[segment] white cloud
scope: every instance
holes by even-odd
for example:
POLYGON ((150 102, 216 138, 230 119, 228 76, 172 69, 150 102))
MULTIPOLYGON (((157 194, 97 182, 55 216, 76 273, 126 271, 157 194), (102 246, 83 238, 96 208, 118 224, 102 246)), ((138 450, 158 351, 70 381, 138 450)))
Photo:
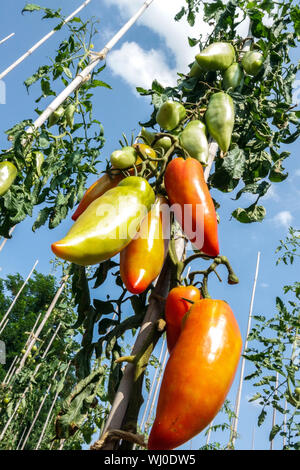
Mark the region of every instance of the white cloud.
POLYGON ((128 84, 134 88, 138 86, 150 88, 153 80, 155 78, 164 86, 176 84, 176 70, 170 70, 163 55, 160 51, 156 51, 152 49, 148 51, 143 50, 136 42, 125 42, 119 50, 114 50, 108 55, 107 62, 113 73, 122 77, 128 84))
MULTIPOLYGON (((193 62, 199 47, 191 48, 188 43, 188 37, 199 37, 200 32, 204 38, 208 33, 211 27, 202 21, 202 14, 198 15, 195 26, 191 27, 186 20, 175 22, 174 17, 180 10, 182 6, 182 0, 166 0, 162 1, 154 1, 138 20, 138 24, 145 26, 160 37, 168 50, 145 50, 136 42, 124 43, 121 48, 112 50, 108 56, 107 62, 113 73, 122 77, 134 90, 136 86, 149 87, 155 78, 164 85, 176 85, 177 71, 184 73, 189 71, 188 64, 193 62), (170 66, 170 56, 174 64, 174 71, 170 66)), ((103 0, 109 6, 117 6, 123 22, 127 21, 143 5, 142 0, 103 0)), ((103 35, 108 37, 104 28, 103 35)))
MULTIPOLYGON (((175 15, 181 10, 184 2, 180 0, 154 0, 139 18, 137 23, 146 27, 161 38, 167 50, 144 50, 135 42, 124 44, 121 48, 112 50, 108 56, 108 64, 114 73, 124 78, 131 87, 150 85, 155 77, 164 84, 172 85, 176 83, 176 72, 188 73, 188 64, 192 63, 198 51, 198 46, 190 47, 188 43, 188 37, 199 38, 200 33, 204 41, 213 28, 208 23, 203 21, 203 7, 201 7, 194 26, 189 25, 185 18, 178 22, 174 20, 175 15), (172 58, 174 65, 174 71, 170 67, 167 55, 172 58), (150 65, 149 71, 144 71, 143 65, 150 65), (124 67, 120 67, 117 63, 117 57, 124 67), (131 56, 134 52, 138 53, 136 57, 131 56), (166 79, 171 80, 166 83, 166 79), (128 62, 133 68, 129 67, 128 62)), ((108 7, 117 6, 122 22, 126 21, 136 13, 143 4, 143 0, 103 0, 108 7)), ((249 22, 247 18, 238 26, 238 35, 247 36, 249 22)), ((109 37, 105 26, 101 33, 105 37, 109 37)), ((242 12, 240 11, 239 19, 242 19, 242 12)))
POLYGON ((293 218, 292 214, 288 211, 282 211, 277 214, 276 214, 272 220, 276 224, 281 226, 288 227, 290 226, 293 219, 293 218))
MULTIPOLYGON (((166 45, 174 55, 178 71, 185 72, 188 70, 187 65, 193 61, 195 55, 198 51, 197 47, 191 48, 188 44, 187 37, 198 37, 200 33, 204 36, 209 32, 210 28, 208 24, 203 22, 201 13, 197 18, 196 23, 193 28, 188 24, 186 20, 175 22, 174 17, 182 7, 182 0, 165 0, 161 1, 154 1, 143 14, 138 21, 138 24, 146 26, 159 35, 164 41, 166 45)), ((119 8, 121 16, 124 20, 128 20, 142 5, 142 0, 104 0, 108 6, 115 5, 119 8)))
POLYGON ((269 286, 269 284, 263 282, 259 285, 263 288, 268 288, 269 286))

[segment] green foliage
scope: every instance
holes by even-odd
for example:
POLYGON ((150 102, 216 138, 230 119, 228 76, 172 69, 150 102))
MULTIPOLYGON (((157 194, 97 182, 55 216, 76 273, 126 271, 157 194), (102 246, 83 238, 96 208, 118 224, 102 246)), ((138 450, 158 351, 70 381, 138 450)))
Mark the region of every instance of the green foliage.
MULTIPOLYGON (((270 433, 269 439, 273 440, 278 433, 286 439, 285 449, 300 449, 299 432, 299 410, 300 402, 295 389, 300 383, 299 369, 300 349, 299 339, 300 317, 300 283, 296 282, 291 285, 283 286, 284 294, 289 296, 285 302, 279 297, 276 298, 276 313, 267 317, 257 315, 253 317, 256 321, 250 332, 248 339, 252 344, 247 350, 245 356, 254 366, 254 370, 244 380, 251 380, 258 390, 250 400, 259 403, 261 407, 261 411, 258 417, 258 426, 263 425, 269 411, 276 410, 281 417, 282 421, 274 426, 270 433)), ((282 260, 286 264, 292 264, 295 256, 299 257, 299 237, 294 229, 290 228, 290 235, 285 241, 281 241, 278 251, 282 252, 277 264, 282 260), (293 247, 291 252, 289 246, 293 247)))
MULTIPOLYGON (((24 120, 5 132, 13 146, 8 150, 3 150, 0 159, 12 161, 18 169, 18 176, 8 192, 0 200, 0 235, 7 237, 11 227, 19 223, 32 213, 34 206, 43 205, 33 225, 33 231, 48 222, 49 229, 54 228, 67 216, 68 212, 82 197, 88 175, 92 173, 97 174, 96 168, 100 151, 104 144, 103 128, 100 122, 92 116, 93 107, 92 100, 94 87, 111 87, 97 78, 105 65, 92 72, 90 79, 79 88, 60 106, 61 116, 55 118, 57 111, 51 115, 48 121, 30 134, 25 131, 34 124, 31 119, 24 120), (36 161, 31 156, 34 151, 41 151, 45 157, 41 168, 37 168, 36 161), (54 122, 55 126, 50 125, 54 122)), ((24 82, 28 92, 33 86, 36 91, 39 84, 41 94, 34 100, 37 104, 55 96, 60 83, 65 87, 89 64, 89 51, 91 42, 97 32, 94 20, 84 23, 77 17, 65 26, 71 31, 69 37, 61 42, 51 65, 41 65, 37 71, 24 82)), ((59 9, 57 12, 30 4, 22 11, 45 10, 45 18, 60 17, 59 9)), ((42 111, 38 106, 35 110, 39 116, 42 111)))
MULTIPOLYGON (((45 276, 35 271, 32 277, 23 290, 12 310, 9 317, 9 321, 0 338, 6 343, 6 365, 0 365, 0 381, 3 379, 5 374, 8 370, 14 358, 20 354, 39 313, 45 312, 54 297, 57 286, 54 276, 49 275, 45 276)), ((8 275, 7 279, 0 279, 0 320, 1 320, 25 280, 18 274, 14 275, 8 275)))
MULTIPOLYGON (((24 449, 33 449, 37 443, 52 403, 57 393, 57 404, 68 395, 74 382, 74 366, 70 364, 79 345, 74 338, 75 333, 72 327, 75 319, 73 307, 68 288, 63 291, 43 329, 36 340, 35 345, 20 371, 16 373, 24 352, 27 348, 26 343, 32 333, 33 327, 40 324, 58 288, 56 278, 50 274, 46 276, 35 271, 32 277, 21 293, 9 316, 9 321, 1 335, 1 340, 5 341, 7 356, 6 364, 0 366, 0 410, 1 434, 8 419, 12 420, 0 444, 1 449, 15 449, 19 443, 23 432, 27 432, 36 415, 42 400, 45 396, 45 401, 24 449), (52 338, 51 348, 45 353, 52 338), (51 384, 50 391, 46 391, 51 384)), ((24 281, 19 273, 0 280, 0 302, 1 320, 24 281)), ((42 442, 42 448, 49 448, 51 428, 49 424, 42 442)), ((79 435, 76 441, 81 442, 83 436, 79 435)), ((49 423, 53 421, 52 415, 49 423)))
MULTIPOLYGON (((251 32, 255 48, 264 55, 264 66, 256 77, 246 76, 243 86, 239 91, 229 92, 234 102, 236 115, 231 147, 225 157, 219 152, 215 161, 215 169, 209 179, 209 185, 223 192, 232 192, 239 184, 244 183, 243 187, 238 190, 235 199, 239 199, 245 192, 257 194, 257 200, 249 208, 237 208, 231 215, 241 223, 261 222, 266 214, 265 208, 257 204, 259 199, 266 194, 272 183, 277 183, 285 180, 287 176, 282 165, 283 160, 289 157, 289 152, 280 152, 281 145, 294 142, 300 134, 299 114, 295 113, 292 101, 293 85, 299 65, 292 63, 289 56, 289 49, 296 47, 299 34, 299 9, 292 0, 276 5, 272 1, 247 2, 243 0, 231 0, 226 4, 218 0, 209 3, 199 0, 186 0, 186 4, 174 19, 179 20, 186 16, 189 23, 193 25, 200 8, 204 7, 204 20, 214 27, 205 44, 201 39, 189 41, 192 48, 198 41, 201 49, 216 41, 233 41, 241 60, 243 52, 239 52, 245 41, 235 33, 237 25, 247 17, 251 19, 251 32), (262 21, 266 12, 272 17, 273 25, 265 26, 262 21), (240 10, 244 14, 240 17, 240 10)), ((191 116, 197 117, 198 108, 206 108, 210 95, 222 87, 222 75, 209 71, 200 81, 196 77, 190 78, 180 73, 176 88, 165 87, 154 81, 150 90, 137 88, 140 95, 150 95, 154 109, 150 120, 142 125, 146 127, 155 126, 155 115, 162 103, 170 98, 188 103, 186 107, 191 116)))

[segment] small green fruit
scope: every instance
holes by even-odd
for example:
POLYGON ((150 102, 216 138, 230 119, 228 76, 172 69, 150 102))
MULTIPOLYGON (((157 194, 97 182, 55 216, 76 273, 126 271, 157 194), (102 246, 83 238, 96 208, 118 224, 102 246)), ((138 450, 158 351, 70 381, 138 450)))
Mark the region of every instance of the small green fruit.
POLYGON ((263 56, 260 52, 256 51, 249 51, 247 52, 246 52, 242 60, 242 65, 244 69, 247 74, 252 76, 256 76, 261 69, 263 64, 263 56))
POLYGON ((160 127, 168 131, 171 131, 176 128, 185 117, 186 115, 186 111, 184 107, 181 103, 172 101, 165 101, 159 109, 156 115, 156 120, 160 127))
POLYGON ((138 155, 136 151, 133 147, 129 146, 126 146, 121 149, 113 152, 110 157, 111 163, 114 168, 122 169, 126 169, 132 167, 136 162, 138 155))

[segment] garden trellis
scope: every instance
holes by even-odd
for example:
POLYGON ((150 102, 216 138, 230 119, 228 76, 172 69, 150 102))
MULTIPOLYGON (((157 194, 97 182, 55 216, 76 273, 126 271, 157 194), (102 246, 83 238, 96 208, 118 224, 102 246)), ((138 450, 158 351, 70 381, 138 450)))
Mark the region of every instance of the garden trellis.
POLYGON ((11 304, 9 308, 1 320, 0 325, 0 334, 2 333, 9 319, 9 315, 18 299, 23 290, 28 282, 38 263, 38 260, 36 260, 32 268, 24 282, 20 288, 14 299, 11 304))
MULTIPOLYGON (((240 374, 240 377, 236 399, 235 408, 235 416, 233 419, 229 446, 234 446, 237 434, 238 422, 240 410, 240 406, 242 391, 243 381, 244 377, 245 363, 246 361, 244 356, 242 359, 240 374)), ((250 332, 255 294, 259 270, 260 260, 260 252, 258 252, 257 257, 255 273, 253 284, 252 292, 249 311, 247 329, 244 342, 244 354, 247 349, 248 345, 248 337, 250 332)))
POLYGON ((0 45, 4 43, 16 34, 14 33, 12 33, 10 34, 1 40, 0 41, 0 45))

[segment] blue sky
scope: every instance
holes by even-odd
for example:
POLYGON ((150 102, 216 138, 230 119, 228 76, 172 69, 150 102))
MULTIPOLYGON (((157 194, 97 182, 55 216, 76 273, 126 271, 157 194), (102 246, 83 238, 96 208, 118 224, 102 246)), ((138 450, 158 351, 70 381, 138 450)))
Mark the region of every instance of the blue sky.
MULTIPOLYGON (((103 162, 118 145, 118 141, 124 131, 128 136, 139 131, 138 121, 147 120, 151 111, 148 98, 139 97, 135 90, 136 86, 148 87, 155 77, 165 85, 176 83, 176 70, 185 72, 197 51, 187 45, 187 36, 196 37, 207 30, 207 26, 199 21, 193 31, 185 22, 175 23, 172 18, 182 5, 182 0, 155 0, 142 18, 115 47, 108 57, 107 66, 100 78, 109 83, 113 89, 100 88, 95 91, 94 104, 94 116, 103 123, 106 141, 102 154, 103 162)), ((289 224, 299 229, 300 201, 300 176, 299 143, 281 148, 291 152, 291 157, 283 163, 290 176, 283 183, 273 184, 267 195, 261 201, 267 209, 267 215, 263 223, 244 225, 230 218, 231 213, 237 206, 248 207, 252 201, 246 194, 238 201, 232 201, 233 194, 223 194, 213 190, 212 195, 221 203, 219 232, 221 253, 228 256, 240 280, 240 285, 232 286, 213 280, 210 284, 211 295, 229 302, 239 323, 243 336, 246 332, 248 312, 257 254, 261 250, 261 263, 254 306, 254 314, 271 314, 275 308, 275 297, 282 294, 282 286, 297 280, 299 267, 275 266, 274 252, 281 238, 285 237, 289 224)), ((39 259, 38 270, 48 274, 51 270, 50 261, 53 257, 50 247, 51 243, 63 237, 72 224, 71 215, 58 227, 50 232, 46 226, 33 233, 31 227, 34 220, 29 218, 16 227, 12 241, 8 241, 0 257, 1 276, 17 272, 27 276, 36 259, 39 259)), ((5 78, 6 90, 6 105, 0 104, 0 148, 5 149, 8 145, 4 131, 23 119, 36 117, 34 100, 40 91, 34 87, 28 96, 23 83, 41 65, 49 61, 66 32, 63 28, 36 52, 5 78)), ((1 2, 1 39, 12 32, 16 33, 14 37, 0 47, 1 71, 27 50, 57 23, 52 21, 41 21, 39 13, 21 15, 25 0, 14 0, 14 2, 1 2)), ((80 15, 84 19, 94 15, 100 21, 99 34, 94 42, 96 50, 100 50, 116 31, 143 2, 139 0, 92 0, 80 15)), ((236 447, 244 449, 251 448, 252 430, 259 410, 254 405, 248 404, 248 396, 255 392, 246 382, 243 391, 239 431, 241 435, 236 447)), ((266 436, 272 427, 270 423, 265 428, 255 431, 255 448, 268 448, 266 436)), ((80 0, 72 1, 64 1, 63 12, 66 16, 80 4, 80 0)), ((41 2, 54 8, 62 5, 59 0, 41 2)), ((236 380, 228 396, 233 403, 236 391, 236 380)), ((199 447, 203 442, 200 436, 193 441, 193 448, 199 447)), ((94 293, 98 298, 106 298, 103 289, 94 293)), ((293 60, 299 60, 299 49, 292 51, 293 60)), ((250 373, 252 366, 247 366, 246 374, 250 373)), ((220 273, 226 279, 225 271, 221 268, 220 273)), ((92 176, 88 183, 93 183, 96 176, 92 176)))

